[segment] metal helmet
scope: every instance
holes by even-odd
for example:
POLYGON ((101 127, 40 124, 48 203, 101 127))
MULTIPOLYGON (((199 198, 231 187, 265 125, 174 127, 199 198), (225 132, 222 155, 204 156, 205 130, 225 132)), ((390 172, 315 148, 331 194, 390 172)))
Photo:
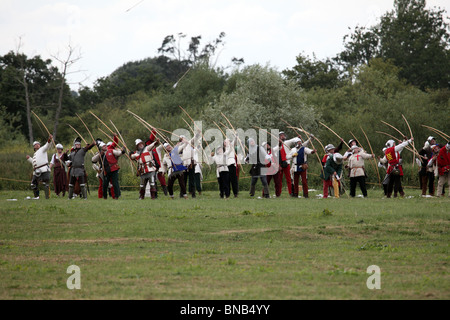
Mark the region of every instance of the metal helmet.
POLYGON ((327 152, 333 149, 335 149, 335 146, 333 144, 329 144, 325 146, 325 151, 327 152))
POLYGON ((341 164, 343 161, 343 156, 341 154, 337 153, 333 155, 333 158, 334 162, 338 163, 336 164, 341 164))
POLYGON ((74 147, 77 145, 81 145, 81 139, 82 138, 79 137, 75 138, 74 143, 74 147))
POLYGON ((395 145, 395 141, 391 139, 392 140, 388 140, 386 143, 386 147, 389 148, 393 147, 395 145))

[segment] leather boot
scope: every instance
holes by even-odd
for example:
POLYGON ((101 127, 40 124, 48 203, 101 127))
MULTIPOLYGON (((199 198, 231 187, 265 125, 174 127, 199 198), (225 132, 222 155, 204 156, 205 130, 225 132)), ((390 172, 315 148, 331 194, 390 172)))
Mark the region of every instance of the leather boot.
POLYGON ((68 195, 69 200, 71 200, 73 198, 74 188, 73 186, 69 186, 68 195))
POLYGON ((83 199, 87 200, 87 189, 86 185, 82 185, 84 186, 80 186, 81 192, 83 199))
POLYGON ((250 196, 252 196, 252 198, 255 194, 256 186, 254 185, 252 185, 250 189, 250 196))
POLYGON ((140 189, 140 194, 139 198, 140 200, 144 200, 145 198, 145 187, 141 188, 140 189))
POLYGON ((264 197, 266 198, 270 198, 270 191, 268 185, 267 185, 263 187, 264 197))
POLYGON ((48 199, 50 198, 50 189, 48 184, 45 184, 44 187, 45 198, 48 199))
POLYGON ((151 195, 151 199, 156 199, 156 188, 152 187, 150 190, 151 195))

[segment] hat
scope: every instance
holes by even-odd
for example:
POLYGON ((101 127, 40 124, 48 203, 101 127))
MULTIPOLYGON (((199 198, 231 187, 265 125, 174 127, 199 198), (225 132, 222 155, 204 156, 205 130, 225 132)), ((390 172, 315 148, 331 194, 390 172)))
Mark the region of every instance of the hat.
POLYGON ((446 149, 450 151, 450 140, 446 145, 446 149))
POLYGON ((333 158, 334 162, 338 163, 336 164, 341 164, 343 161, 343 156, 341 154, 337 153, 333 155, 333 158))
POLYGON ((135 143, 136 146, 140 144, 140 143, 144 143, 143 142, 141 139, 137 139, 136 138, 135 143))
POLYGON ((102 141, 101 140, 98 146, 101 148, 105 146, 106 144, 102 141))
POLYGON ((283 131, 279 132, 279 135, 286 134, 284 133, 286 132, 283 131))
POLYGON ((109 146, 112 145, 112 142, 110 141, 105 145, 109 146))
POLYGON ((33 142, 33 147, 38 144, 40 145, 40 142, 36 141, 33 142))
POLYGON ((327 152, 332 149, 335 149, 335 146, 331 144, 327 144, 329 145, 325 146, 325 151, 327 151, 327 152))
POLYGON ((355 139, 350 139, 348 143, 348 145, 351 145, 352 142, 356 142, 358 145, 358 141, 355 139))
POLYGON ((81 145, 81 139, 82 138, 78 137, 74 140, 74 145, 78 145, 77 144, 81 145))
POLYGON ((164 143, 163 146, 165 148, 169 147, 170 145, 168 143, 164 143))
MULTIPOLYGON (((350 148, 353 150, 361 148, 357 145, 355 145, 350 148)), ((355 139, 354 141, 356 141, 355 139)))
POLYGON ((393 147, 395 143, 395 141, 393 140, 388 140, 386 143, 386 147, 389 148, 393 147))
POLYGON ((429 136, 427 139, 427 141, 431 142, 429 141, 433 140, 436 140, 436 138, 432 136, 429 136))
POLYGON ((61 144, 57 144, 56 147, 56 149, 63 149, 63 145, 61 144))

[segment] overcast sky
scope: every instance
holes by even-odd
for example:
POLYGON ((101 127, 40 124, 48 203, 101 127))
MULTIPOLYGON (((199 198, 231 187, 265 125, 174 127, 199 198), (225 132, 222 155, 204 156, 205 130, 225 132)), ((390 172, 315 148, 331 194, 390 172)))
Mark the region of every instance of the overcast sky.
MULTIPOLYGON (((281 71, 294 66, 299 53, 316 54, 317 58, 333 57, 343 49, 343 37, 349 33, 349 27, 374 25, 382 14, 393 9, 393 0, 238 0, 75 0, 58 1, 40 0, 0 0, 0 56, 16 48, 21 38, 22 51, 29 56, 40 55, 45 59, 59 53, 63 57, 68 43, 80 49, 82 58, 71 71, 86 70, 70 75, 69 80, 75 83, 89 77, 83 84, 91 87, 97 78, 108 75, 126 62, 157 56, 157 51, 166 35, 183 33, 190 37, 202 35, 203 43, 215 39, 222 31, 226 33, 225 46, 218 58, 218 66, 229 66, 233 57, 244 58, 246 65, 267 63, 281 71)), ((450 0, 427 0, 428 7, 440 6, 449 12, 450 0)), ((73 83, 72 88, 78 90, 78 85, 73 83)), ((185 48, 189 40, 185 38, 184 42, 185 48)))

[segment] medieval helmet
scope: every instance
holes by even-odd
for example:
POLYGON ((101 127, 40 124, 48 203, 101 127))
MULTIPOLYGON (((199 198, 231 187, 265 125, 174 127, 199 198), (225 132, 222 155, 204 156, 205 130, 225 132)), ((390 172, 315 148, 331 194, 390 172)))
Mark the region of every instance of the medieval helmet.
POLYGON ((74 143, 74 147, 77 145, 81 145, 81 139, 82 138, 79 137, 75 138, 74 143))
POLYGON ((395 141, 391 139, 392 140, 388 140, 386 143, 386 147, 389 148, 393 147, 395 145, 395 141))
POLYGON ((327 144, 329 145, 325 146, 325 151, 327 152, 333 149, 335 149, 335 146, 332 144, 327 144))
POLYGON ((337 153, 336 152, 333 156, 333 161, 337 163, 337 164, 341 164, 343 161, 343 156, 341 154, 337 153))

